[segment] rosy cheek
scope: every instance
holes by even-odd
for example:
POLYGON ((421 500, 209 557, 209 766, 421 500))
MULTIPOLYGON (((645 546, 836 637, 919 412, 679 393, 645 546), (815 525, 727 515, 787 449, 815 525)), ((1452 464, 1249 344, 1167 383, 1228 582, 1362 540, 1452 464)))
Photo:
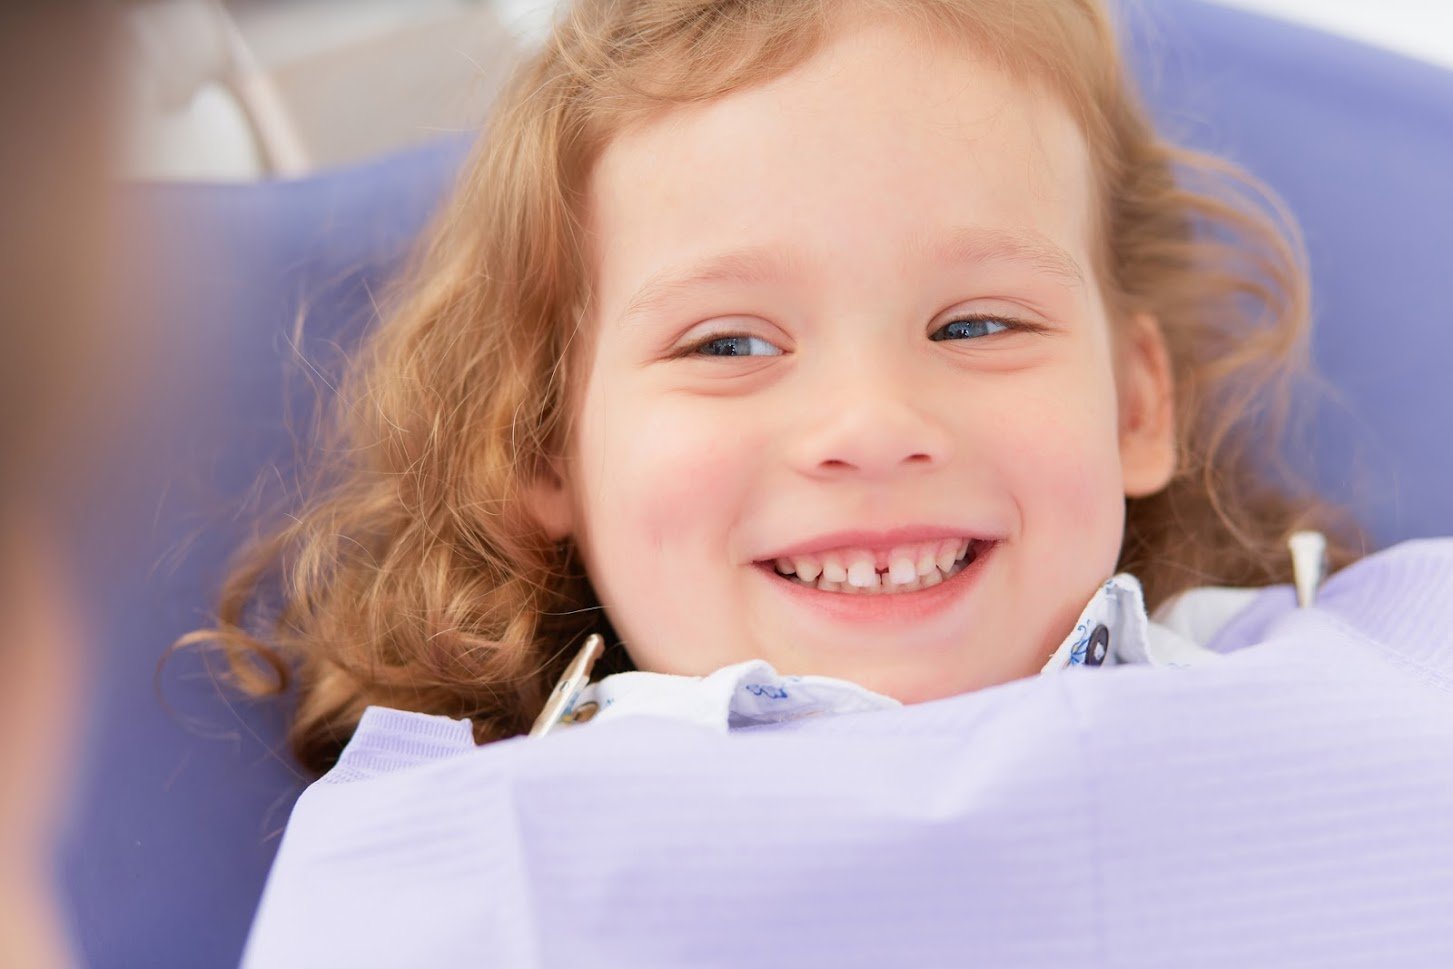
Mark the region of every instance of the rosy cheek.
MULTIPOLYGON (((630 644, 632 658, 640 669, 703 674, 726 660, 697 669, 692 656, 678 655, 679 643, 700 632, 706 613, 717 615, 707 626, 721 627, 720 593, 718 564, 742 509, 746 478, 754 466, 746 443, 720 415, 696 413, 688 406, 658 399, 651 408, 643 408, 593 441, 589 450, 599 474, 587 477, 589 490, 582 510, 587 540, 587 562, 591 578, 618 634, 630 644)), ((614 413, 624 418, 624 407, 614 413)))
POLYGON ((1022 504, 1036 507, 1040 521, 1051 521, 1065 538, 1076 534, 1098 536, 1117 531, 1118 509, 1122 497, 1119 484, 1119 461, 1114 432, 1114 411, 1110 402, 1086 387, 1078 397, 1078 406, 1068 407, 1065 401, 1076 398, 1056 394, 1022 398, 1016 412, 1010 463, 1022 504))
MULTIPOLYGON (((690 405, 658 401, 651 407, 604 431, 596 460, 609 470, 597 478, 587 517, 597 537, 614 536, 616 547, 632 546, 650 550, 679 546, 685 537, 706 532, 720 535, 739 503, 740 484, 750 465, 750 444, 733 430, 733 424, 690 405)), ((601 546, 597 553, 609 557, 612 551, 601 546)))

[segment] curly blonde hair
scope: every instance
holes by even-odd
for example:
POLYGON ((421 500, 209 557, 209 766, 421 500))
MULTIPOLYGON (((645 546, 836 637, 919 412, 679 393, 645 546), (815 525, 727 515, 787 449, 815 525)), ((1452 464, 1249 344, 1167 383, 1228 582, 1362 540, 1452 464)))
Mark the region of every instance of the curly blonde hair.
MULTIPOLYGON (((780 76, 811 57, 847 8, 911 20, 926 31, 960 37, 1003 71, 1049 85, 1078 120, 1092 154, 1100 206, 1099 272, 1112 320, 1150 312, 1163 326, 1176 380, 1179 462, 1172 484, 1155 496, 1129 500, 1120 566, 1141 576, 1151 607, 1193 584, 1259 585, 1287 580, 1284 539, 1301 526, 1356 537, 1346 519, 1297 483, 1280 458, 1295 376, 1307 370, 1308 280, 1294 226, 1269 193, 1225 162, 1177 148, 1156 135, 1126 76, 1108 14, 1091 0, 578 0, 508 86, 450 201, 429 231, 383 322, 368 335, 342 382, 310 500, 245 549, 223 590, 216 624, 179 641, 221 650, 233 685, 255 696, 296 693, 290 739, 298 760, 315 772, 332 764, 368 705, 379 704, 472 719, 480 743, 526 731, 577 642, 591 631, 610 632, 570 543, 553 543, 526 511, 525 490, 561 450, 569 432, 572 380, 590 343, 577 327, 588 298, 581 226, 585 179, 612 134, 682 104, 705 102, 780 76)), ((629 659, 616 644, 604 669, 629 669, 629 659)), ((1350 540, 1333 542, 1334 564, 1352 559, 1350 540)))

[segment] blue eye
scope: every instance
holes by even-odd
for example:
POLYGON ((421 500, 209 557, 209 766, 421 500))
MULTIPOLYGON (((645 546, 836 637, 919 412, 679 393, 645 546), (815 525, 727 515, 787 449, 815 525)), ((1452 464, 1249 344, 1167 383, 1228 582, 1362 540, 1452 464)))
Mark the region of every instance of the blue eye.
POLYGON ((929 336, 935 341, 976 339, 1017 328, 1018 324, 1013 321, 995 317, 985 316, 981 317, 970 317, 951 321, 929 336))
POLYGON ((693 348, 691 352, 698 355, 720 357, 765 356, 782 355, 783 351, 767 341, 757 337, 738 335, 730 335, 711 338, 693 348))

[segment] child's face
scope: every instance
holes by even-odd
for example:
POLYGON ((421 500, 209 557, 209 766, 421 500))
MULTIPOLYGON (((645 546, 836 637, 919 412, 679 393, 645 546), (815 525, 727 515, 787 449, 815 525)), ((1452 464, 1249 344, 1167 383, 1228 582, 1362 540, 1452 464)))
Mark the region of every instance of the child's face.
POLYGON ((741 660, 764 657, 784 673, 834 675, 913 703, 1035 673, 1118 560, 1126 494, 1158 491, 1172 470, 1168 385, 1153 323, 1128 327, 1141 335, 1114 342, 1092 267, 1092 183, 1086 145, 1069 115, 1049 96, 995 73, 965 46, 937 47, 886 25, 846 28, 819 56, 771 84, 664 117, 614 139, 592 174, 589 217, 595 276, 594 347, 561 490, 541 500, 546 525, 577 538, 594 588, 640 669, 699 675, 741 660), (908 591, 828 591, 776 574, 774 560, 796 558, 799 573, 839 573, 892 590, 909 575, 908 591), (964 540, 973 540, 969 567, 952 564, 964 540), (997 318, 1020 320, 1039 329, 1005 330, 997 318))

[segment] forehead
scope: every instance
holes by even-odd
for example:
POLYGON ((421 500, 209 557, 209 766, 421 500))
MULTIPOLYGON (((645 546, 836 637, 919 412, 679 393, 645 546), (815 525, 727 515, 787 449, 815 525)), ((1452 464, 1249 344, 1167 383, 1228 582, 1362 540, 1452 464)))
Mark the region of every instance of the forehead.
POLYGON ((609 318, 637 305, 647 291, 702 276, 701 268, 723 265, 761 275, 832 272, 865 281, 873 271, 939 251, 966 259, 1007 256, 1084 279, 1091 270, 1092 180, 1087 148, 1074 120, 1045 87, 1000 73, 966 42, 934 41, 890 21, 875 20, 844 25, 815 56, 781 77, 703 105, 675 109, 616 136, 605 148, 590 175, 587 219, 597 308, 609 318))

